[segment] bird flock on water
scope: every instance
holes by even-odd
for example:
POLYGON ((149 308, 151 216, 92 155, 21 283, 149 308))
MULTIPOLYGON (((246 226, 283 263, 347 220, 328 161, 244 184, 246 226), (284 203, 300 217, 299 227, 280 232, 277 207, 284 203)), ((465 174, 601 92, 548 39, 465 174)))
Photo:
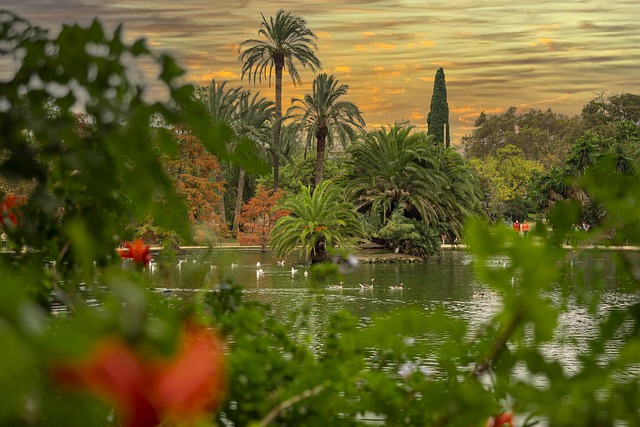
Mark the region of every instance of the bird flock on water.
MULTIPOLYGON (((338 283, 329 285, 327 289, 334 290, 353 289, 360 290, 387 289, 391 291, 401 291, 405 288, 403 282, 380 287, 374 286, 375 278, 371 278, 369 282, 363 282, 359 283, 355 286, 349 287, 342 281, 338 283)), ((292 277, 301 275, 308 279, 310 271, 292 266, 290 266, 290 273, 292 277)), ((266 272, 259 260, 255 265, 255 271, 257 279, 264 277, 266 272)), ((150 274, 154 274, 159 267, 159 263, 152 261, 148 264, 147 268, 150 274)), ((189 261, 184 259, 179 259, 175 265, 180 275, 184 266, 189 261)), ((209 276, 217 271, 218 266, 210 263, 208 275, 209 276)), ((285 267, 285 260, 277 260, 275 264, 279 267, 285 267)), ((232 270, 239 268, 239 263, 229 263, 232 270)), ((198 261, 192 258, 191 263, 194 264, 198 261)))

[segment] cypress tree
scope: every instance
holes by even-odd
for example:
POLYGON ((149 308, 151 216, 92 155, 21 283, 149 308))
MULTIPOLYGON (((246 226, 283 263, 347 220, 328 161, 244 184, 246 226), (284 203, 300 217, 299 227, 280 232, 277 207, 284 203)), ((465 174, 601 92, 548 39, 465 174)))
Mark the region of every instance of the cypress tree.
POLYGON ((435 74, 434 87, 431 101, 430 110, 427 117, 428 135, 434 135, 436 143, 444 144, 447 149, 450 145, 449 107, 448 107, 444 68, 439 68, 435 74), (446 128, 446 142, 445 139, 445 126, 446 128))

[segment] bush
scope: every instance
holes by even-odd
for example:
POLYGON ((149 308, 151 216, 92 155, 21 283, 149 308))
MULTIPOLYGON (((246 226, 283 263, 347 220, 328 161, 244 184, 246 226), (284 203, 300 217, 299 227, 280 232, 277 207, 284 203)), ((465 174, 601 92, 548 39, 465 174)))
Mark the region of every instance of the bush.
POLYGON ((389 248, 394 249, 398 248, 398 251, 410 255, 422 257, 427 257, 438 253, 440 249, 440 242, 439 233, 427 226, 421 221, 414 219, 405 218, 401 209, 397 209, 393 213, 387 224, 378 231, 375 236, 385 241, 385 245, 389 248))

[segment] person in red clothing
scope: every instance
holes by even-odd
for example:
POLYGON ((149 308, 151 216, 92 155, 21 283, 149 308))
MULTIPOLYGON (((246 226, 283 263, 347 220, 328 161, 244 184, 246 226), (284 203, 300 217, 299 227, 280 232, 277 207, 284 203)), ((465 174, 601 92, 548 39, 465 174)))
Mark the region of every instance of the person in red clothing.
POLYGON ((520 233, 521 229, 520 225, 517 219, 516 219, 512 226, 514 231, 517 231, 515 232, 520 233))
POLYGON ((529 225, 526 219, 524 219, 522 224, 521 225, 521 229, 524 237, 526 238, 528 234, 529 230, 529 225))

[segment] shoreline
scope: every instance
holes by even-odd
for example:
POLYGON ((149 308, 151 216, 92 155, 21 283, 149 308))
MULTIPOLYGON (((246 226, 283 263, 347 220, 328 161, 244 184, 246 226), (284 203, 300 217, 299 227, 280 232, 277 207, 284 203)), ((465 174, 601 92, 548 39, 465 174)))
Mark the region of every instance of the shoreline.
MULTIPOLYGON (((357 250, 354 254, 361 263, 415 263, 426 262, 430 258, 422 258, 415 256, 397 253, 381 247, 367 247, 365 246, 357 250)), ((180 250, 188 252, 201 252, 231 249, 245 251, 260 251, 262 246, 256 245, 239 245, 236 241, 208 246, 204 245, 191 245, 179 246, 180 250)), ((636 252, 640 251, 640 246, 626 245, 619 246, 599 245, 593 245, 575 246, 563 244, 561 249, 570 250, 598 250, 609 251, 636 252)), ((441 244, 441 250, 468 250, 468 247, 464 244, 441 244)), ((158 254, 162 248, 160 245, 149 245, 150 252, 158 254)), ((0 248, 0 253, 10 253, 14 251, 4 248, 0 248)))

